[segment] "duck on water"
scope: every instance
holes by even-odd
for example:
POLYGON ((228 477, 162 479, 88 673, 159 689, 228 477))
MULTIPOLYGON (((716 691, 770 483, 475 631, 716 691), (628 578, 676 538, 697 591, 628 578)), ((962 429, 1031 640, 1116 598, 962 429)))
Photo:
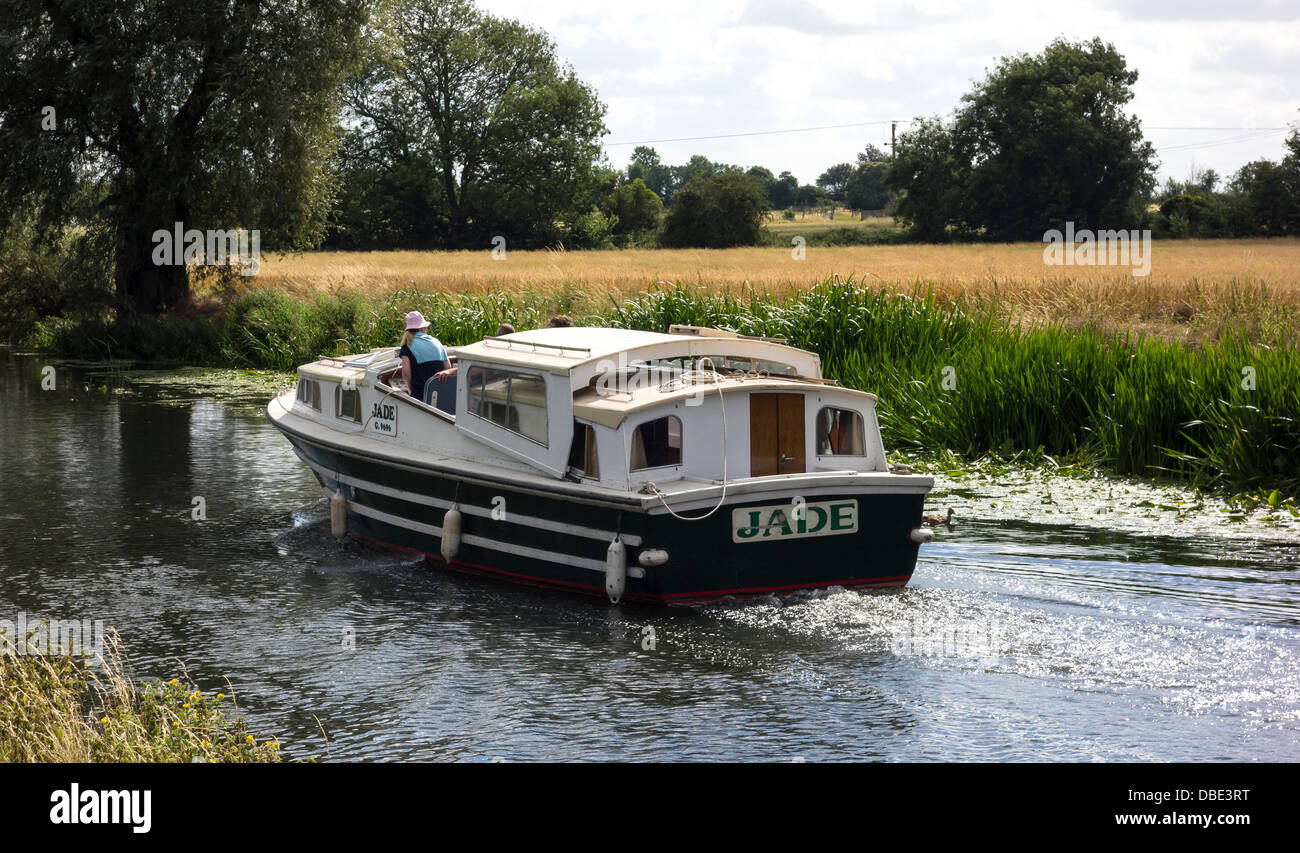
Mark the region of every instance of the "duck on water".
POLYGON ((419 398, 406 393, 396 349, 319 360, 299 367, 297 388, 273 398, 266 413, 331 496, 335 532, 385 547, 422 554, 433 564, 522 583, 645 603, 685 604, 827 587, 876 588, 905 586, 914 570, 920 544, 934 537, 922 524, 923 500, 934 484, 930 477, 889 471, 876 415, 877 397, 822 379, 819 356, 778 342, 698 327, 673 326, 667 334, 603 328, 546 328, 491 337, 448 352, 454 367, 431 376, 419 398))

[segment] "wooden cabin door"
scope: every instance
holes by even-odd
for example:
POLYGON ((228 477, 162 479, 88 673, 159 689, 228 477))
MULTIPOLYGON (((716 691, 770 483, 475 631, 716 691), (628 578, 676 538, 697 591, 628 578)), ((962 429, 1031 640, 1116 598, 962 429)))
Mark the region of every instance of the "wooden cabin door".
POLYGON ((751 476, 764 476, 805 472, 804 394, 755 393, 750 396, 751 476))

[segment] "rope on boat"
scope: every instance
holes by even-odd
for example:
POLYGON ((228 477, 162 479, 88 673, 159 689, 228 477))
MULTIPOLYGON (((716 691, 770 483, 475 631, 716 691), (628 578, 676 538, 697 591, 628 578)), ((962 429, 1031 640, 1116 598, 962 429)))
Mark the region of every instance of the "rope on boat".
MULTIPOLYGON (((722 490, 718 503, 705 514, 698 516, 684 516, 677 513, 668 505, 665 494, 655 483, 648 481, 645 485, 645 489, 658 498, 665 509, 675 518, 682 521, 694 521, 707 519, 719 509, 725 501, 728 483, 727 470, 727 428, 722 387, 720 383, 724 378, 717 370, 711 358, 705 356, 700 359, 699 365, 708 364, 708 372, 712 379, 713 384, 718 387, 719 404, 722 414, 723 464, 723 473, 722 490)), ((696 370, 697 375, 704 371, 696 370)))

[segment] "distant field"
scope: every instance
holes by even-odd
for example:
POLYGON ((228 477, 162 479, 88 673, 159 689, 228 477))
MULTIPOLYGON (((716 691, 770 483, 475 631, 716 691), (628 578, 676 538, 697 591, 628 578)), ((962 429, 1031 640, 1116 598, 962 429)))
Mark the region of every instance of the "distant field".
POLYGON ((837 228, 882 229, 897 231, 902 228, 892 217, 870 217, 861 220, 858 215, 841 209, 831 218, 817 212, 811 212, 807 214, 796 213, 794 221, 783 219, 780 211, 772 211, 764 225, 771 231, 784 236, 809 235, 837 228))
POLYGON ((1300 240, 1292 239, 1155 242, 1149 276, 1135 278, 1128 267, 1050 267, 1043 264, 1043 244, 955 245, 895 245, 807 248, 805 260, 794 260, 785 248, 745 248, 725 250, 624 250, 591 252, 509 251, 503 260, 493 261, 488 251, 317 253, 263 258, 261 274, 249 285, 277 287, 299 296, 322 291, 356 291, 372 295, 412 287, 431 292, 480 293, 502 290, 545 294, 554 291, 579 311, 586 300, 607 307, 610 300, 638 294, 657 284, 680 282, 713 291, 750 289, 780 294, 806 289, 819 280, 835 275, 902 292, 931 287, 940 299, 970 306, 996 299, 1013 307, 1017 316, 1031 323, 1053 321, 1146 331, 1173 338, 1217 337, 1224 329, 1241 326, 1271 338, 1281 333, 1293 339, 1300 327, 1300 240))

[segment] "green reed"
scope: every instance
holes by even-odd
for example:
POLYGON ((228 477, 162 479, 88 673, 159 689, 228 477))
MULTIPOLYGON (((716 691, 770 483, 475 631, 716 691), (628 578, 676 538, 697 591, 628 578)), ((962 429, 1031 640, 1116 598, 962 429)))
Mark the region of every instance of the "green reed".
POLYGON ((615 307, 606 321, 622 327, 663 331, 673 323, 708 325, 744 333, 787 337, 791 344, 820 353, 826 375, 879 396, 881 428, 888 446, 930 451, 948 449, 972 456, 993 453, 1006 457, 1025 452, 1100 460, 1119 473, 1142 476, 1173 475, 1202 486, 1246 490, 1273 488, 1300 493, 1300 351, 1262 346, 1240 335, 1198 349, 1148 338, 1109 335, 1094 327, 1071 329, 1053 326, 1024 329, 1011 324, 995 304, 978 314, 939 304, 929 293, 901 294, 833 279, 789 298, 718 296, 674 286, 615 307))
POLYGON ((49 347, 68 354, 228 364, 288 370, 321 356, 361 352, 398 343, 407 311, 421 310, 440 339, 453 346, 479 340, 505 321, 522 330, 542 326, 552 313, 587 312, 573 317, 579 323, 665 332, 673 323, 715 327, 752 335, 780 337, 821 355, 825 375, 880 397, 879 418, 887 447, 931 452, 954 451, 968 456, 1033 454, 1099 460, 1116 472, 1141 476, 1176 476, 1199 486, 1251 492, 1267 488, 1300 495, 1300 349, 1260 345, 1243 333, 1197 348, 1146 337, 1108 334, 1097 328, 1019 327, 1010 320, 1012 307, 993 300, 965 310, 942 302, 918 285, 909 294, 832 277, 801 293, 779 296, 761 291, 712 293, 700 286, 664 285, 634 299, 599 306, 573 290, 450 295, 406 289, 381 297, 326 293, 304 301, 269 288, 233 298, 222 320, 167 318, 155 321, 51 328, 49 347))

